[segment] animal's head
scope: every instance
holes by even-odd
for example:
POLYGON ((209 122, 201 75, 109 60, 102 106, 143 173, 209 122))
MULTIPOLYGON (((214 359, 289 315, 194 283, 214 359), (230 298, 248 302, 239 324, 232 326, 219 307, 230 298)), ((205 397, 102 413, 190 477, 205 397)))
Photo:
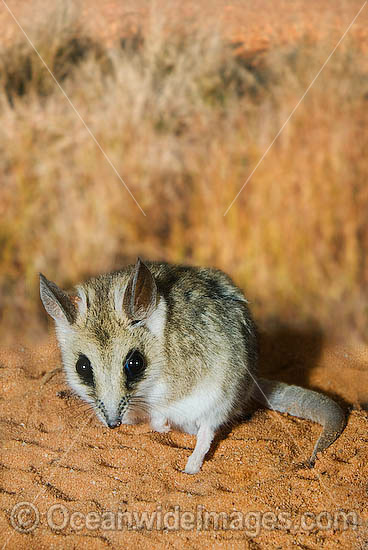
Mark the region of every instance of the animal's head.
POLYGON ((40 274, 40 295, 45 308, 55 322, 57 336, 62 355, 63 364, 69 384, 78 395, 94 407, 97 415, 104 424, 112 428, 127 420, 129 415, 145 406, 145 396, 154 382, 158 378, 163 359, 163 335, 166 317, 165 301, 159 295, 153 274, 139 258, 134 268, 98 277, 76 287, 75 294, 69 294, 60 289, 57 285, 40 274))

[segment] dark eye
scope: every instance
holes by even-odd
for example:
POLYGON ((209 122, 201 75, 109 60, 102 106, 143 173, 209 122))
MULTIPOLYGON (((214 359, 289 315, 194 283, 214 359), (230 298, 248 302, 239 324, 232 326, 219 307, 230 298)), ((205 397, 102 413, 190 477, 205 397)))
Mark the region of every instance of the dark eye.
POLYGON ((89 359, 84 355, 80 355, 76 364, 76 370, 79 375, 85 383, 89 385, 93 385, 94 384, 93 375, 93 371, 92 366, 89 359))
POLYGON ((144 357, 138 350, 131 350, 125 359, 124 364, 124 368, 126 375, 128 383, 136 381, 142 376, 146 365, 144 357))

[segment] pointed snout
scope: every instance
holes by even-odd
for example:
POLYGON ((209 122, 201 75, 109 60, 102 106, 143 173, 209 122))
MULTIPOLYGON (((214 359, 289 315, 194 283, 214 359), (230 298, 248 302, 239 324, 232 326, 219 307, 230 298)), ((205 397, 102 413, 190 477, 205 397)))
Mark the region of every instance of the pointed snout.
POLYGON ((107 424, 110 429, 113 429, 120 426, 121 424, 121 420, 119 419, 115 419, 117 420, 109 421, 108 420, 107 424))

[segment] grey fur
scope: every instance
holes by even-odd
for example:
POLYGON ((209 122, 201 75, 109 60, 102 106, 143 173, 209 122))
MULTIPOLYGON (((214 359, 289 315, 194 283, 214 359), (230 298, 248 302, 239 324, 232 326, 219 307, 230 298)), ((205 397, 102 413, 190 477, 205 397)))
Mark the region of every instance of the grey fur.
POLYGON ((145 264, 139 260, 135 266, 131 265, 120 271, 93 278, 78 287, 75 295, 69 296, 41 275, 40 283, 41 297, 47 311, 54 318, 65 371, 70 384, 81 397, 93 405, 101 421, 115 426, 119 422, 135 422, 148 418, 154 428, 163 432, 175 426, 197 435, 196 447, 187 464, 185 472, 198 473, 216 431, 223 425, 243 416, 253 398, 267 407, 321 423, 324 428, 311 457, 311 464, 315 461, 317 452, 324 450, 339 436, 344 427, 344 415, 339 406, 329 398, 310 390, 257 378, 257 331, 243 294, 226 274, 216 269, 174 265, 161 262, 149 262, 145 264), (124 358, 133 349, 138 349, 146 359, 146 369, 132 390, 128 388, 127 376, 123 367, 124 358), (76 373, 75 364, 81 354, 89 358, 93 367, 94 387, 86 387, 76 373))

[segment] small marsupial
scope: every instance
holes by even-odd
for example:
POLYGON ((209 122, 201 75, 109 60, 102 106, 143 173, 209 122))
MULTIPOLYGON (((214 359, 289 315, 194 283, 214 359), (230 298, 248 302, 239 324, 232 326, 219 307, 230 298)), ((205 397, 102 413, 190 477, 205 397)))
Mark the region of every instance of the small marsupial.
POLYGON ((343 411, 332 399, 315 391, 257 377, 257 331, 243 293, 224 272, 216 269, 176 265, 160 262, 142 262, 139 258, 137 263, 119 271, 98 276, 78 285, 70 295, 40 274, 41 299, 46 310, 54 320, 66 376, 71 388, 94 408, 99 419, 108 427, 114 428, 123 423, 134 423, 148 420, 155 431, 165 432, 175 427, 196 436, 196 445, 186 464, 185 472, 191 475, 199 471, 216 433, 221 427, 243 417, 252 398, 268 408, 322 424, 323 430, 310 458, 310 465, 314 464, 318 452, 327 448, 342 433, 345 423, 343 411))

